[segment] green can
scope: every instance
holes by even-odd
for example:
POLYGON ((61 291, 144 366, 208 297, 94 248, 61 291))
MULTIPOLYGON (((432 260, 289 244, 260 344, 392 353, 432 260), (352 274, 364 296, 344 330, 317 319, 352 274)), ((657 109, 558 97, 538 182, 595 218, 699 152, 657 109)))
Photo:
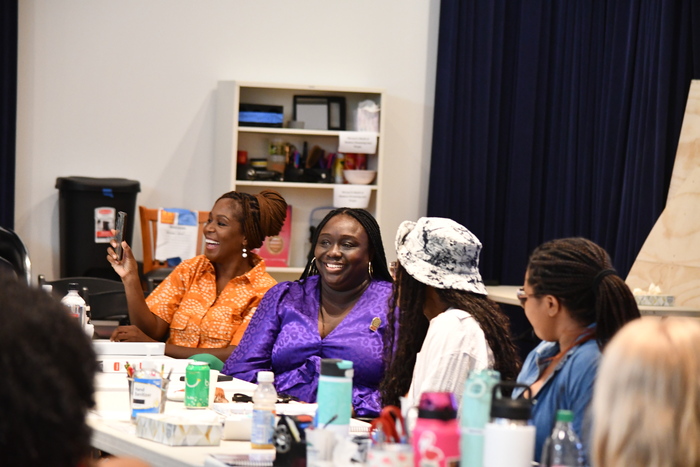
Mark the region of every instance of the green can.
POLYGON ((209 363, 196 361, 191 363, 186 367, 185 386, 185 392, 184 403, 185 407, 194 409, 207 408, 209 401, 210 373, 209 363))

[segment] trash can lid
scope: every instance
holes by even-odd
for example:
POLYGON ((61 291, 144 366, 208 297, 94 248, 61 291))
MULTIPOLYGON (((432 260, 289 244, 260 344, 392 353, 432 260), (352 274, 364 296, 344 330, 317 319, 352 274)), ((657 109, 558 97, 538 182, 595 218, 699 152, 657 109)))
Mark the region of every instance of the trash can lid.
POLYGON ((140 192, 140 185, 139 181, 120 178, 98 178, 75 176, 69 177, 58 177, 56 180, 56 188, 60 190, 73 191, 102 191, 105 189, 110 189, 114 192, 129 193, 136 193, 140 192))

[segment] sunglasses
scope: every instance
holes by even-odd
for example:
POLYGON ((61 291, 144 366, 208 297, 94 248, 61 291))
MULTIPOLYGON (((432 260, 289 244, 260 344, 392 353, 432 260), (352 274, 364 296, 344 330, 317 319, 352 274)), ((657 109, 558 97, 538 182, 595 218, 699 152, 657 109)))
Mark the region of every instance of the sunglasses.
POLYGON ((532 297, 539 295, 537 294, 527 294, 524 289, 522 287, 517 290, 516 295, 517 298, 520 302, 521 307, 524 307, 526 302, 529 297, 534 296, 532 297))

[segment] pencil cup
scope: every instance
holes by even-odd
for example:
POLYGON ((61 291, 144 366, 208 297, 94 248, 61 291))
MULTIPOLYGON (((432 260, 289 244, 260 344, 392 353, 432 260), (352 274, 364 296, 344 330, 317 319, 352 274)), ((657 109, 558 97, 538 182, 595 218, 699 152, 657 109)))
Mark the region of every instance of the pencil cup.
POLYGON ((139 381, 134 382, 134 378, 127 378, 129 387, 129 398, 131 413, 131 420, 135 423, 138 413, 163 413, 165 409, 165 405, 167 397, 167 391, 170 380, 166 379, 161 379, 161 385, 144 383, 139 381))

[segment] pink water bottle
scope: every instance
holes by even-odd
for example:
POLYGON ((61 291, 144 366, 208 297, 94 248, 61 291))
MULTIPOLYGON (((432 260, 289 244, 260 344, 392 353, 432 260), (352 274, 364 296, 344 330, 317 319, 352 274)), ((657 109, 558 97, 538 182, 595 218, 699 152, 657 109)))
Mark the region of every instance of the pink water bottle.
POLYGON ((414 467, 447 467, 458 464, 460 459, 460 429, 457 417, 457 406, 454 394, 447 392, 426 392, 421 395, 418 410, 418 416, 412 435, 412 442, 414 454, 414 467))

